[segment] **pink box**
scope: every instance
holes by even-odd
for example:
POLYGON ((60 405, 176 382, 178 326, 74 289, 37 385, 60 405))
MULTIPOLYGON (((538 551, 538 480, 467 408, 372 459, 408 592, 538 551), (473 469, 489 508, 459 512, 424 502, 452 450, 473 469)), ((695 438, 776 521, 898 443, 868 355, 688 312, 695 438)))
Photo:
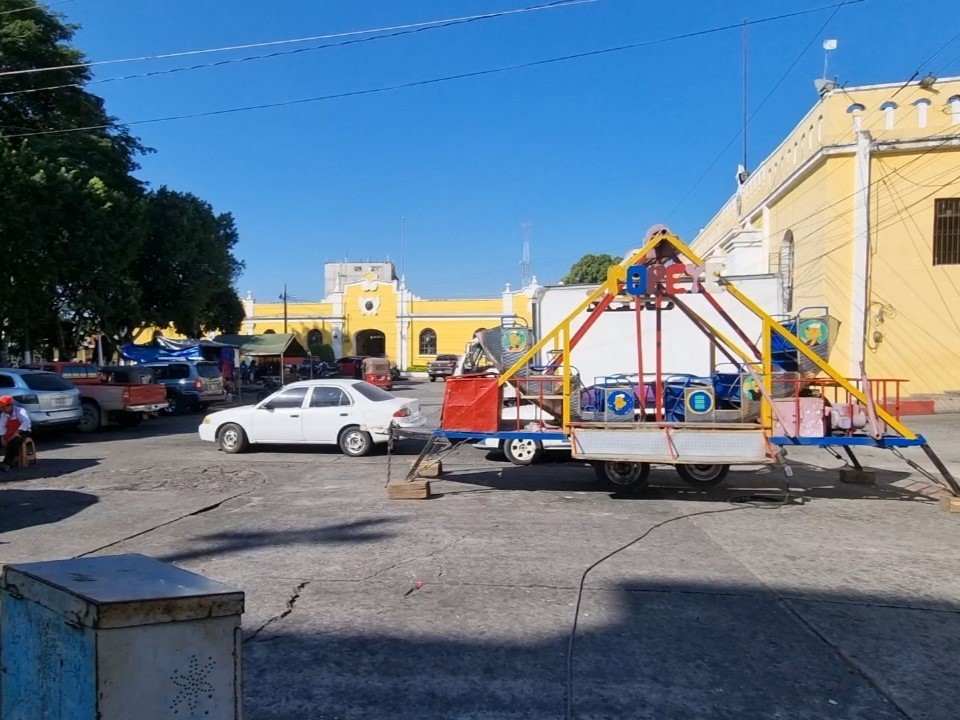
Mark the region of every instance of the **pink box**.
POLYGON ((776 409, 773 419, 773 436, 801 437, 822 437, 826 436, 825 411, 825 403, 823 398, 809 397, 802 398, 774 400, 773 404, 776 409), (782 418, 784 425, 777 419, 777 414, 782 418), (799 430, 797 416, 799 411, 799 430))

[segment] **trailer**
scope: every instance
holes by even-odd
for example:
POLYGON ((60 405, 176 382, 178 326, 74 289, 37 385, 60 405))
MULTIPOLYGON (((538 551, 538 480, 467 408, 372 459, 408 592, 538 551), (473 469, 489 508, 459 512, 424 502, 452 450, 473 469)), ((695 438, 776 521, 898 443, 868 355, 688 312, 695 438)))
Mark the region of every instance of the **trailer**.
POLYGON ((731 466, 783 464, 785 447, 814 446, 843 450, 856 470, 861 469, 854 449, 922 447, 954 495, 960 495, 960 486, 921 435, 910 430, 899 418, 902 379, 892 378, 845 377, 829 364, 830 351, 839 326, 827 308, 805 308, 789 316, 771 316, 722 275, 722 266, 702 260, 666 227, 657 225, 647 233, 644 246, 608 270, 607 279, 562 320, 539 337, 519 318, 503 318, 500 326, 479 332, 462 363, 462 373, 450 378, 445 388, 440 427, 430 437, 406 478, 416 478, 422 465, 460 443, 487 440, 563 441, 569 444, 574 460, 592 463, 599 477, 620 493, 645 487, 652 464, 672 465, 689 485, 709 488, 722 482, 731 466), (591 332, 606 312, 632 311, 634 331, 604 345, 611 358, 628 351, 637 365, 635 372, 584 379, 570 360, 578 344, 590 342, 591 332), (709 373, 676 373, 664 366, 664 347, 675 340, 663 331, 665 314, 681 315, 708 342, 709 373), (728 309, 730 297, 756 320, 760 338, 748 334, 728 309), (503 411, 505 395, 516 413, 503 411))

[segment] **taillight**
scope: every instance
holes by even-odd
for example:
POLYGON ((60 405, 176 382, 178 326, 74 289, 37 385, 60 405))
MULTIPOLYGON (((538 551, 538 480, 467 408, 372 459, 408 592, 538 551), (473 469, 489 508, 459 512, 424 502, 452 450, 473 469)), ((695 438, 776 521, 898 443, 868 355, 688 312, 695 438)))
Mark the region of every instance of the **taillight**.
POLYGON ((409 417, 412 413, 408 407, 403 407, 395 412, 393 415, 395 417, 409 417))
POLYGON ((35 394, 28 394, 26 395, 22 395, 15 398, 18 403, 22 404, 39 405, 39 397, 35 394))
POLYGON ((195 389, 199 391, 202 390, 203 384, 202 386, 202 381, 199 377, 194 381, 194 385, 195 389))
POLYGON ((124 388, 122 392, 122 400, 124 404, 129 404, 130 398, 131 397, 129 388, 124 388))

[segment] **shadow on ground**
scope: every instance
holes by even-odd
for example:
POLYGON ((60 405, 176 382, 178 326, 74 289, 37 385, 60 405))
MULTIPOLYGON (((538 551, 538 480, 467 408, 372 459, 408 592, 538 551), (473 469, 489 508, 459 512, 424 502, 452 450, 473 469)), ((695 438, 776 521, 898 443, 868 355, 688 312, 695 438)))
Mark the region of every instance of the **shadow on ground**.
POLYGON ((387 539, 394 534, 384 527, 398 520, 390 518, 378 518, 307 529, 273 531, 269 530, 243 531, 226 531, 197 536, 190 539, 190 543, 197 546, 191 550, 165 555, 157 555, 158 559, 168 562, 182 562, 212 557, 217 557, 260 548, 307 546, 332 544, 356 544, 373 542, 387 539))
MULTIPOLYGON (((485 466, 464 470, 459 469, 452 463, 434 489, 436 496, 495 490, 578 492, 605 492, 617 499, 659 499, 707 502, 728 502, 735 499, 757 498, 775 500, 783 498, 787 480, 781 468, 769 468, 742 470, 734 468, 720 486, 712 488, 699 488, 686 485, 671 467, 658 465, 651 470, 648 488, 630 493, 612 493, 609 487, 598 479, 590 464, 565 461, 551 462, 530 466, 515 466, 493 455, 489 470, 485 466), (459 489, 456 485, 475 486, 476 489, 459 489)), ((932 503, 936 500, 920 492, 895 486, 895 482, 909 477, 910 473, 875 469, 876 484, 851 484, 840 482, 837 471, 798 465, 789 481, 790 496, 794 499, 881 499, 932 503)))
MULTIPOLYGON (((913 607, 909 598, 827 593, 815 598, 791 597, 790 589, 702 582, 652 582, 646 578, 616 589, 585 592, 573 659, 573 715, 577 719, 714 720, 902 720, 906 718, 953 720, 956 706, 943 700, 943 668, 951 666, 960 649, 960 605, 940 611, 913 607)), ((576 589, 429 585, 407 597, 399 593, 373 607, 356 587, 341 596, 318 582, 305 588, 293 613, 244 646, 244 717, 253 720, 291 720, 303 718, 461 719, 480 720, 563 718, 567 694, 566 665, 576 589), (322 610, 334 601, 352 612, 322 610)))
POLYGON ((99 501, 97 496, 82 492, 62 490, 26 489, 0 488, 0 534, 19 530, 34 526, 56 523, 72 516, 99 501))
POLYGON ((38 452, 42 453, 44 449, 53 450, 96 443, 120 441, 165 436, 183 436, 190 435, 197 436, 197 429, 203 417, 201 413, 175 416, 162 416, 147 420, 135 427, 126 427, 118 425, 110 425, 88 435, 72 429, 53 429, 41 430, 36 433, 38 452))

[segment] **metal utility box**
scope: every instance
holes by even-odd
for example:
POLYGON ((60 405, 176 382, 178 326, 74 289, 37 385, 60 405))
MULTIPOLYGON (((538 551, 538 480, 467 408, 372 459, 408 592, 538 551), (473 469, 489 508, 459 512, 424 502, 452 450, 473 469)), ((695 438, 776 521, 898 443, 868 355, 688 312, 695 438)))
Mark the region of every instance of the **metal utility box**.
POLYGON ((130 554, 5 566, 0 582, 0 715, 7 720, 150 720, 199 717, 205 720, 239 720, 241 716, 240 677, 240 625, 245 596, 241 591, 143 555, 130 554))

